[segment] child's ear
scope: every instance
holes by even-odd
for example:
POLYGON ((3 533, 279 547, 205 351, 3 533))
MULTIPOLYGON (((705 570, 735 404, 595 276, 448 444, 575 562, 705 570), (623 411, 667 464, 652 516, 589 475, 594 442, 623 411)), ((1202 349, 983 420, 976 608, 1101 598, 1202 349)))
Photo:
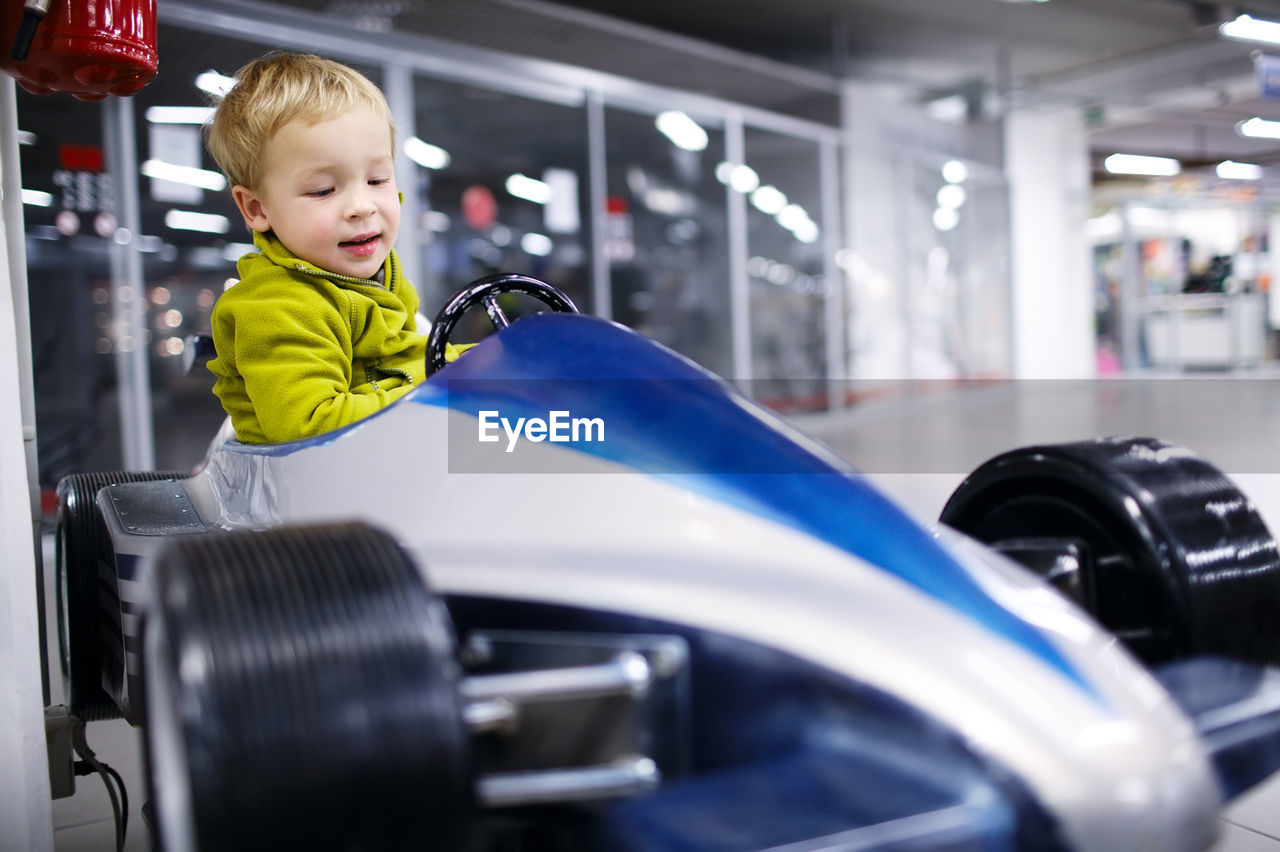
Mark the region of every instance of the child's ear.
POLYGON ((270 230, 270 222, 259 196, 251 189, 242 185, 235 185, 232 189, 233 198, 248 227, 254 231, 263 232, 270 230))

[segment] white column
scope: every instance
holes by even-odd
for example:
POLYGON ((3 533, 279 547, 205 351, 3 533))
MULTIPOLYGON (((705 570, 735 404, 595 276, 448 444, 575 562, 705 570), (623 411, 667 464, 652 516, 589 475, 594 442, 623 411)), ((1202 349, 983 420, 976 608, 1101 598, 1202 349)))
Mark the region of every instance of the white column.
MULTIPOLYGON (((27 327, 26 300, 15 298, 15 288, 25 284, 25 275, 11 276, 7 240, 0 242, 0 344, 0 399, 8 401, 0 406, 0 635, 0 731, 0 835, 6 848, 29 850, 53 850, 52 815, 44 735, 42 687, 40 671, 33 517, 26 457, 22 406, 14 403, 22 398, 19 365, 29 353, 20 352, 27 338, 18 331, 27 327), (22 316, 17 315, 15 304, 23 305, 22 316)), ((16 156, 16 102, 12 77, 0 78, 0 109, 3 113, 3 185, 8 203, 20 182, 16 156)), ((22 233, 20 202, 16 219, 10 213, 16 205, 5 204, 4 234, 22 233)))
POLYGON ((1005 128, 1006 168, 1010 189, 1012 312, 1014 377, 1022 379, 1092 378, 1095 374, 1095 338, 1093 326, 1093 284, 1089 249, 1084 230, 1090 198, 1090 174, 1087 138, 1082 116, 1078 108, 1053 111, 1020 111, 1009 114, 1005 128))
POLYGON ((908 348, 909 330, 903 316, 907 310, 905 271, 902 255, 903 236, 899 229, 899 211, 905 201, 898 196, 903 190, 898 180, 899 159, 908 146, 893 144, 902 138, 895 134, 890 107, 863 85, 847 82, 842 89, 842 117, 845 151, 842 191, 845 214, 843 223, 844 249, 839 259, 847 278, 846 339, 853 343, 853 355, 846 374, 853 379, 909 379, 908 348))
POLYGON ((397 128, 394 166, 403 195, 401 222, 397 245, 403 274, 414 286, 423 302, 420 310, 424 315, 433 316, 435 308, 423 293, 427 285, 423 278, 422 249, 422 208, 418 191, 420 167, 405 154, 404 142, 417 135, 411 70, 403 66, 390 64, 384 67, 384 91, 397 128))

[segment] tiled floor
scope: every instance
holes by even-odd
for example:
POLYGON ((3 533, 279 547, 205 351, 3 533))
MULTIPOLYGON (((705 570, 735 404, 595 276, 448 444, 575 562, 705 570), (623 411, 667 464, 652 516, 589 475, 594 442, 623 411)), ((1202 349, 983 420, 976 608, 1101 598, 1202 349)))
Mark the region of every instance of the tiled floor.
MULTIPOLYGON (((887 491, 924 518, 935 518, 949 494, 965 473, 996 452, 1022 444, 1083 438, 1095 435, 1156 435, 1191 447, 1232 475, 1255 503, 1273 530, 1280 531, 1280 380, 1269 375, 1247 374, 1104 382, 1033 382, 948 390, 899 389, 836 415, 796 418, 797 424, 855 462, 887 491)), ((1280 852, 1280 781, 1267 782, 1231 805, 1224 813, 1215 852, 1280 852)), ((112 849, 111 809, 102 784, 96 777, 80 777, 75 797, 54 802, 55 848, 61 852, 112 849)), ((138 733, 122 721, 90 723, 88 740, 101 759, 118 769, 126 781, 130 798, 128 851, 151 848, 139 811, 145 792, 138 733)))

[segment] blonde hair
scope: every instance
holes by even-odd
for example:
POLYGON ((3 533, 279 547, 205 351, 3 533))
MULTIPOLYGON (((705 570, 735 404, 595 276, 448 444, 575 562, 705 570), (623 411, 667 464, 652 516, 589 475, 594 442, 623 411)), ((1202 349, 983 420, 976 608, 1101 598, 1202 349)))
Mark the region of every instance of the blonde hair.
POLYGON ((315 124, 360 106, 367 106, 386 121, 394 143, 395 128, 389 107, 381 90, 360 73, 340 63, 309 54, 272 52, 250 62, 236 72, 236 85, 223 97, 205 131, 207 148, 232 185, 241 185, 254 189, 260 187, 263 150, 274 133, 290 121, 315 124))

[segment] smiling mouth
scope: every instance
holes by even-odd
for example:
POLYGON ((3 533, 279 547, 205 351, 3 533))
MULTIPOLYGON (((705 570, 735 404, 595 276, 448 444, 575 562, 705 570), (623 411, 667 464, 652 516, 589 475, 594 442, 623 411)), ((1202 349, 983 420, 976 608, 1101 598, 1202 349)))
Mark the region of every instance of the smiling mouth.
POLYGON ((342 246, 359 246, 366 245, 377 239, 381 235, 377 234, 373 234, 360 239, 344 241, 339 244, 342 246))

